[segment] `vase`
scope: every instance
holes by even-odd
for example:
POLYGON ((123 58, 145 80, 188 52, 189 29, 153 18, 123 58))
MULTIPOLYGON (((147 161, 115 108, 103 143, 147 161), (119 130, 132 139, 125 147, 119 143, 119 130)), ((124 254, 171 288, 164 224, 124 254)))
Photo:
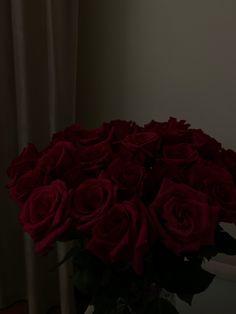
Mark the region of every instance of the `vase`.
POLYGON ((87 310, 90 305, 90 314, 91 312, 91 308, 90 304, 91 298, 87 295, 81 292, 75 287, 74 288, 74 296, 75 304, 76 314, 82 314, 89 313, 87 310))

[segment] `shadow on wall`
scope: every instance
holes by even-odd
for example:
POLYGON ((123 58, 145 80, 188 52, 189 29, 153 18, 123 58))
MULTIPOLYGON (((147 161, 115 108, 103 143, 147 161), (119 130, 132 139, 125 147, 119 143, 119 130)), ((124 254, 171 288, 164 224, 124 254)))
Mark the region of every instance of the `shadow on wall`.
POLYGON ((121 115, 122 106, 120 105, 124 103, 125 79, 124 81, 125 71, 125 62, 127 27, 130 11, 132 7, 132 2, 123 0, 117 1, 104 0, 100 1, 93 0, 89 1, 81 0, 80 7, 79 30, 80 28, 79 41, 79 61, 79 85, 80 115, 78 119, 81 123, 91 127, 104 120, 104 116, 108 111, 109 115, 109 119, 116 118, 121 115), (112 114, 109 113, 112 107, 112 114))

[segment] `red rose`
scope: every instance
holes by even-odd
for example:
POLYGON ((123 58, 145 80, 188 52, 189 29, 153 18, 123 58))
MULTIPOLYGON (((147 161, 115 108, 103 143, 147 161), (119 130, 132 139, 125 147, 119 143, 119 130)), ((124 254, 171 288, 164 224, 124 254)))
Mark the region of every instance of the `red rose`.
POLYGON ((229 183, 223 182, 219 180, 217 181, 209 179, 204 182, 204 191, 207 192, 210 197, 210 199, 212 203, 217 204, 221 207, 220 216, 219 220, 223 222, 236 223, 236 188, 234 183, 229 183))
POLYGON ((158 160, 152 168, 147 173, 144 184, 144 194, 143 199, 145 199, 145 203, 150 203, 155 197, 160 188, 161 184, 165 177, 175 182, 180 183, 184 183, 187 181, 186 172, 184 168, 183 167, 179 167, 177 164, 164 161, 165 160, 158 160))
POLYGON ((12 161, 7 171, 8 176, 13 180, 17 178, 28 171, 34 168, 36 163, 37 157, 38 159, 39 154, 34 144, 28 144, 23 150, 17 158, 12 161))
POLYGON ((26 200, 34 188, 39 186, 43 184, 47 184, 48 182, 47 175, 43 170, 38 167, 34 168, 36 169, 30 170, 16 180, 10 185, 9 186, 11 198, 16 201, 21 208, 24 204, 26 200))
POLYGON ((144 174, 145 174, 145 170, 143 166, 140 165, 137 161, 129 160, 123 160, 118 158, 112 161, 112 162, 105 171, 102 175, 102 177, 109 178, 117 187, 119 191, 125 197, 131 196, 135 193, 141 193, 144 174))
POLYGON ((64 173, 61 177, 61 178, 66 184, 69 188, 77 188, 79 184, 80 184, 85 180, 88 178, 85 172, 84 173, 79 162, 78 160, 78 164, 71 168, 70 168, 64 172, 64 173))
POLYGON ((63 142, 58 142, 47 150, 42 153, 42 155, 38 161, 38 166, 39 166, 44 169, 48 169, 52 170, 55 174, 57 178, 60 178, 64 172, 73 167, 75 162, 75 149, 71 142, 61 141, 63 142))
POLYGON ((108 211, 113 204, 116 198, 116 190, 114 186, 111 181, 104 179, 88 179, 80 184, 78 188, 74 192, 72 206, 72 215, 74 219, 75 228, 79 231, 90 233, 92 228, 96 225, 99 219, 108 211))
POLYGON ((202 163, 196 164, 189 168, 187 174, 189 184, 193 187, 200 190, 204 188, 205 183, 209 180, 214 181, 220 181, 226 183, 232 183, 233 179, 230 173, 224 168, 209 161, 203 161, 202 163))
POLYGON ((231 222, 236 222, 236 187, 234 183, 231 175, 225 169, 210 162, 206 162, 201 165, 196 165, 190 169, 189 176, 189 180, 190 184, 208 195, 211 203, 219 205, 221 207, 220 216, 220 221, 231 222))
POLYGON ((153 131, 160 135, 163 143, 166 144, 186 142, 190 142, 189 141, 190 136, 188 131, 190 124, 187 124, 185 120, 183 120, 177 121, 177 119, 172 117, 171 116, 167 122, 158 122, 153 120, 149 123, 145 124, 144 129, 149 131, 153 131))
POLYGON ((222 149, 222 151, 220 155, 220 163, 230 172, 234 179, 235 184, 236 182, 236 152, 232 150, 228 149, 229 150, 222 149))
POLYGON ((149 225, 147 211, 144 205, 139 201, 126 201, 122 203, 114 205, 108 213, 95 225, 91 239, 87 242, 87 249, 104 262, 108 264, 119 262, 132 261, 134 270, 138 273, 142 273, 143 263, 143 256, 149 246, 150 236, 149 231, 149 225))
POLYGON ((107 139, 111 139, 112 135, 112 129, 108 130, 103 124, 101 127, 93 129, 86 129, 82 128, 79 124, 73 124, 64 130, 60 132, 54 134, 53 137, 52 142, 54 143, 58 141, 68 141, 72 142, 75 146, 81 146, 79 145, 87 146, 96 144, 101 142, 107 139))
POLYGON ((117 120, 113 120, 108 123, 104 123, 103 126, 106 129, 107 133, 111 132, 112 129, 112 138, 111 140, 113 145, 116 145, 120 143, 126 136, 135 132, 139 130, 139 126, 134 122, 133 121, 117 120))
POLYGON ((217 159, 218 156, 222 147, 220 143, 218 142, 213 138, 206 134, 200 129, 193 129, 190 131, 191 135, 191 142, 193 146, 197 149, 199 153, 202 157, 203 158, 207 160, 213 160, 217 159))
POLYGON ((36 188, 29 197, 22 210, 19 217, 21 223, 25 231, 32 237, 36 244, 36 251, 39 253, 47 253, 48 249, 50 249, 53 243, 66 233, 70 226, 71 218, 70 220, 69 201, 70 197, 66 188, 62 181, 57 180, 48 185, 36 188))
POLYGON ((141 132, 137 132, 133 134, 129 135, 126 136, 122 141, 123 148, 121 151, 121 155, 125 157, 132 158, 136 159, 142 162, 144 162, 148 160, 153 159, 157 153, 159 148, 159 142, 160 138, 159 135, 153 132, 147 132, 143 131, 141 132))
POLYGON ((89 176, 95 176, 99 174, 101 170, 106 168, 112 158, 112 151, 110 143, 107 141, 105 141, 100 143, 86 147, 80 148, 77 153, 78 162, 79 162, 81 169, 83 173, 89 176))
POLYGON ((168 145, 164 146, 163 151, 163 160, 167 163, 172 163, 180 166, 185 165, 189 165, 195 162, 197 162, 201 160, 200 156, 196 150, 192 145, 185 143, 180 143, 182 144, 168 145))
POLYGON ((112 129, 110 132, 106 132, 105 128, 103 127, 99 127, 101 128, 91 129, 93 130, 82 129, 78 135, 77 139, 78 139, 79 144, 84 145, 91 145, 96 144, 102 142, 106 140, 110 140, 112 136, 112 129))
POLYGON ((207 196, 205 194, 195 190, 184 184, 178 184, 166 179, 165 179, 162 184, 159 192, 150 207, 150 210, 152 215, 153 227, 156 231, 158 237, 168 249, 177 254, 184 252, 190 252, 199 250, 201 246, 214 244, 215 231, 218 222, 219 208, 218 206, 209 205, 207 196))
POLYGON ((90 177, 97 177, 103 169, 105 169, 109 163, 112 159, 112 152, 111 147, 108 141, 103 141, 105 142, 98 143, 90 146, 78 148, 73 156, 75 161, 73 166, 67 168, 64 172, 61 178, 66 182, 67 186, 75 188, 83 181, 90 177))

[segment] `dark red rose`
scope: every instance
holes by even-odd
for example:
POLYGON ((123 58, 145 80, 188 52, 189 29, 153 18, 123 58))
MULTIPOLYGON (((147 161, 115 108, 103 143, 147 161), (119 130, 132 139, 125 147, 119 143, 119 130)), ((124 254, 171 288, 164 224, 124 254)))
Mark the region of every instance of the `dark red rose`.
POLYGON ((42 153, 42 155, 39 159, 37 165, 38 163, 38 166, 44 169, 51 169, 55 174, 57 178, 60 178, 64 172, 73 167, 75 163, 75 149, 72 143, 64 141, 60 142, 58 142, 53 146, 49 149, 42 153))
POLYGON ((38 167, 34 168, 34 169, 30 170, 9 185, 10 193, 11 198, 16 201, 17 204, 21 207, 22 207, 29 196, 33 190, 35 188, 43 184, 47 184, 48 182, 48 178, 47 174, 43 170, 38 167))
POLYGON ((100 128, 91 129, 87 129, 83 128, 78 124, 73 124, 64 130, 53 135, 53 137, 52 142, 63 141, 68 141, 72 142, 75 146, 81 146, 79 145, 87 146, 96 144, 108 139, 112 140, 111 139, 113 130, 111 129, 108 130, 103 124, 100 128))
POLYGON ((123 148, 122 148, 121 152, 121 156, 123 156, 127 158, 133 158, 138 160, 142 162, 155 158, 155 156, 159 149, 159 142, 160 138, 159 135, 153 132, 147 132, 143 131, 141 132, 137 132, 133 134, 129 135, 126 136, 122 141, 123 148))
POLYGON ((17 158, 12 161, 7 171, 8 176, 13 180, 17 178, 28 171, 34 168, 39 155, 39 154, 34 144, 28 144, 23 150, 17 158))
POLYGON ((113 145, 117 145, 118 144, 128 135, 133 133, 139 130, 140 127, 133 121, 117 120, 113 120, 108 123, 104 123, 103 126, 107 131, 107 132, 111 132, 112 129, 112 138, 111 140, 113 145))
POLYGON ((64 172, 64 173, 61 177, 61 178, 66 184, 69 188, 77 188, 82 182, 88 178, 88 174, 82 169, 78 159, 78 162, 74 167, 70 168, 64 172))
POLYGON ((56 241, 68 231, 71 221, 69 207, 69 194, 63 182, 58 180, 47 185, 35 188, 25 204, 20 214, 19 218, 25 232, 29 234, 35 242, 36 246, 36 251, 43 254, 48 252, 54 242, 56 241))
POLYGON ((99 127, 101 128, 98 128, 90 130, 85 129, 81 130, 81 131, 78 137, 78 140, 81 145, 91 145, 99 143, 104 141, 105 140, 111 140, 112 136, 112 129, 110 132, 106 132, 106 131, 103 127, 99 127))
POLYGON ((125 197, 130 197, 135 193, 140 194, 142 189, 143 178, 145 173, 145 168, 136 161, 132 160, 124 160, 118 158, 112 161, 112 162, 105 171, 102 175, 102 177, 109 178, 117 187, 119 191, 125 197))
POLYGON ((177 164, 164 161, 165 160, 158 160, 152 168, 148 171, 146 177, 145 175, 144 188, 144 194, 143 198, 145 199, 145 203, 149 204, 154 199, 157 194, 164 179, 167 178, 177 183, 185 183, 187 182, 187 178, 185 169, 183 167, 179 167, 177 164))
POLYGON ((91 230, 97 223, 107 211, 109 211, 116 199, 116 189, 110 180, 103 179, 88 179, 80 184, 78 188, 74 192, 72 206, 72 215, 74 220, 75 228, 79 231, 89 234, 91 230))
POLYGON ((80 166, 83 173, 89 176, 97 176, 100 172, 101 170, 106 168, 112 158, 112 150, 109 141, 105 141, 100 143, 86 147, 80 148, 77 153, 78 162, 80 163, 80 166))
POLYGON ((219 211, 219 207, 209 204, 207 196, 205 194, 195 190, 184 184, 178 184, 171 181, 172 180, 165 179, 162 184, 159 192, 150 207, 150 209, 152 216, 153 226, 156 231, 158 240, 162 241, 166 248, 177 254, 184 252, 193 252, 198 250, 205 245, 213 245, 214 243, 215 232, 218 221, 219 211))
POLYGON ((230 172, 234 179, 235 184, 236 182, 236 152, 232 150, 228 149, 229 150, 222 149, 222 151, 220 155, 220 163, 230 172))
POLYGON ((186 143, 182 143, 180 144, 168 145, 164 146, 163 151, 163 155, 162 159, 167 163, 174 164, 181 166, 185 165, 189 165, 196 162, 201 161, 201 157, 199 155, 197 151, 192 145, 186 143))
POLYGON ((149 224, 147 210, 143 204, 139 201, 126 201, 119 204, 115 204, 107 214, 95 225, 91 239, 87 242, 87 249, 104 262, 108 264, 131 261, 134 269, 137 274, 142 273, 143 263, 143 256, 149 247, 150 243, 149 224))
POLYGON ((190 131, 191 135, 191 141, 192 145, 196 148, 203 159, 210 160, 215 160, 218 156, 220 152, 222 147, 220 143, 218 142, 213 138, 206 134, 200 129, 193 129, 190 131))
POLYGON ((215 204, 217 204, 221 207, 220 216, 219 220, 223 222, 236 223, 236 188, 234 183, 229 183, 223 182, 219 180, 213 180, 209 179, 204 182, 204 191, 207 192, 210 197, 211 202, 215 204))
POLYGON ((224 168, 212 162, 208 161, 203 161, 202 163, 196 164, 189 168, 187 174, 189 184, 196 189, 202 190, 204 187, 207 180, 216 181, 220 181, 224 183, 232 183, 233 179, 230 173, 224 168))
POLYGON ((144 125, 144 129, 149 131, 153 131, 160 135, 163 143, 166 144, 189 142, 190 136, 188 131, 190 124, 187 124, 185 120, 183 120, 177 121, 177 119, 171 116, 167 122, 158 122, 153 120, 150 122, 144 125))
POLYGON ((214 164, 210 162, 206 162, 201 165, 197 165, 191 168, 189 174, 189 180, 190 184, 208 195, 211 203, 219 205, 221 207, 220 216, 219 220, 226 222, 236 222, 236 187, 233 181, 233 179, 229 172, 223 168, 214 164))

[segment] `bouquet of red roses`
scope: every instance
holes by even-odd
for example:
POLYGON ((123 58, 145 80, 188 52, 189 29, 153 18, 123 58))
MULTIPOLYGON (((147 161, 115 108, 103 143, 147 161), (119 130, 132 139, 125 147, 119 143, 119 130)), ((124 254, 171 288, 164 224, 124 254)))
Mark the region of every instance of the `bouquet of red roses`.
POLYGON ((171 118, 166 122, 153 121, 141 126, 132 121, 114 120, 92 130, 83 129, 79 124, 73 125, 58 133, 54 134, 50 143, 43 151, 38 152, 33 144, 29 144, 11 164, 8 170, 10 195, 20 207, 19 219, 24 229, 33 239, 37 253, 47 254, 56 241, 67 241, 74 240, 74 247, 65 258, 72 257, 75 268, 75 285, 77 290, 88 296, 89 303, 94 304, 96 313, 177 313, 176 309, 159 295, 162 287, 190 304, 194 294, 205 291, 215 276, 202 269, 202 263, 219 252, 232 255, 236 254, 236 241, 220 227, 219 222, 236 223, 236 153, 231 150, 225 150, 220 143, 199 129, 193 129, 184 121, 171 118))

